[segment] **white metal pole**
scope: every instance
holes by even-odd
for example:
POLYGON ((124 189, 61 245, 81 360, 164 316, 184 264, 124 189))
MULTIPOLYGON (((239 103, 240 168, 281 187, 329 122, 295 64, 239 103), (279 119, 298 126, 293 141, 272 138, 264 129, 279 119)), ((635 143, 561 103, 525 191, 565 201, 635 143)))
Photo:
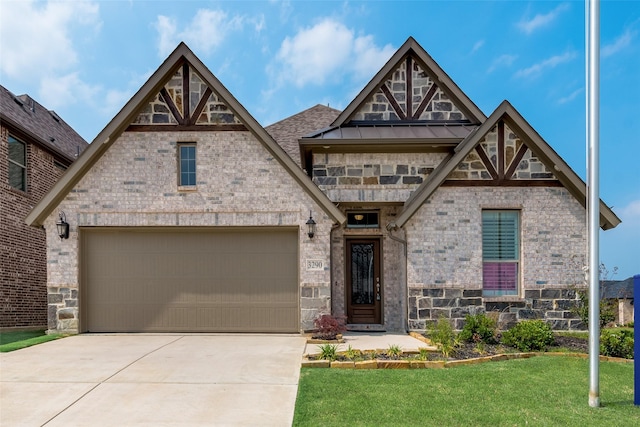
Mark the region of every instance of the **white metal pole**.
POLYGON ((600 294, 599 289, 599 151, 599 45, 600 33, 599 22, 600 0, 588 0, 589 4, 589 26, 587 51, 588 59, 588 94, 587 113, 589 153, 588 158, 588 205, 589 227, 589 362, 590 374, 589 407, 600 407, 599 388, 599 336, 600 332, 599 315, 600 294))

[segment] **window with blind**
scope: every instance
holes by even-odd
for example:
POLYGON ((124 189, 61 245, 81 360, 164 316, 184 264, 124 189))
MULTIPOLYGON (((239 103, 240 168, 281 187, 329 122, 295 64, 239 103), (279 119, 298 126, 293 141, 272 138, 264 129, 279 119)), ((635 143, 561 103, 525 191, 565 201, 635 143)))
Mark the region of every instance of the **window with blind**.
POLYGON ((483 296, 492 296, 518 295, 520 249, 519 244, 519 211, 511 210, 483 210, 482 214, 483 270, 483 296))

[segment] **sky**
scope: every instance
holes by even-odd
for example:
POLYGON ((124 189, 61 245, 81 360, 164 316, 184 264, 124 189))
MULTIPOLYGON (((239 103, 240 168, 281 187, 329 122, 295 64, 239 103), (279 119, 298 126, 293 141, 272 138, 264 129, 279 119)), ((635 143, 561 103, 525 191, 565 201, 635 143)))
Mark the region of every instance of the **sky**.
MULTIPOLYGON (((92 141, 180 42, 184 41, 263 127, 320 103, 343 110, 409 36, 413 36, 453 80, 487 116, 506 98, 582 178, 586 181, 585 96, 585 7, 583 1, 241 1, 76 0, 66 1, 0 0, 0 83, 16 95, 26 93, 59 115, 88 141, 92 141)), ((623 221, 617 228, 600 233, 600 258, 611 272, 618 267, 613 279, 621 280, 640 273, 640 49, 640 0, 602 1, 600 11, 600 196, 623 221)))

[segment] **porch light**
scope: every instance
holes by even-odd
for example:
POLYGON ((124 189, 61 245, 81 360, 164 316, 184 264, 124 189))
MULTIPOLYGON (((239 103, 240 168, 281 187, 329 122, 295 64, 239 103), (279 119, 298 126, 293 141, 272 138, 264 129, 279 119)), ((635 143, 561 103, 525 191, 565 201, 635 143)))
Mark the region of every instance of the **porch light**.
POLYGON ((60 210, 59 216, 59 220, 56 224, 57 229, 59 237, 62 239, 68 239, 69 235, 69 225, 66 221, 66 216, 64 212, 60 210))
POLYGON ((306 223, 307 226, 308 236, 311 240, 314 237, 316 229, 316 223, 313 219, 312 217, 312 213, 310 210, 310 214, 309 219, 306 223))

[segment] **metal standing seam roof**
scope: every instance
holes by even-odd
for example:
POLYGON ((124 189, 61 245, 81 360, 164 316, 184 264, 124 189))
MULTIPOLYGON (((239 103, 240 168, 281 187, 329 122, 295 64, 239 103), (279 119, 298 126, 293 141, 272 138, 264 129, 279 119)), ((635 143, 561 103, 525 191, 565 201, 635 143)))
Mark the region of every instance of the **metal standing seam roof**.
POLYGON ((78 133, 53 111, 49 110, 26 94, 17 96, 4 87, 0 85, 0 121, 16 129, 30 137, 32 142, 37 143, 71 162, 75 160, 78 155, 89 145, 78 133))
POLYGON ((461 140, 467 137, 478 126, 474 125, 436 125, 414 124, 408 125, 404 124, 396 125, 380 124, 382 125, 365 125, 345 126, 328 128, 306 136, 301 139, 306 141, 315 139, 320 140, 381 140, 387 139, 391 140, 414 139, 435 140, 454 139, 461 140))

